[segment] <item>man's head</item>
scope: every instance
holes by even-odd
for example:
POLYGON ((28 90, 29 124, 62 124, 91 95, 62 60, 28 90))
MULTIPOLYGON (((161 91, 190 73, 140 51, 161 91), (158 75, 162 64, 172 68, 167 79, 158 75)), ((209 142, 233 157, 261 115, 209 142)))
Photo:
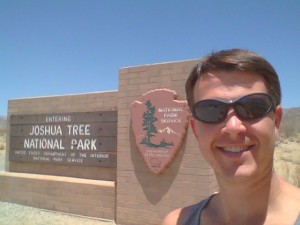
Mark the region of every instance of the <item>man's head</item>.
POLYGON ((193 110, 194 100, 194 88, 196 83, 200 77, 204 74, 211 72, 232 72, 236 71, 253 73, 261 75, 265 81, 268 92, 275 100, 276 105, 279 105, 281 101, 281 90, 279 81, 277 73, 269 62, 259 55, 253 52, 247 50, 237 49, 233 49, 229 50, 225 50, 213 53, 203 58, 193 69, 187 81, 185 86, 188 104, 191 110, 193 110))
POLYGON ((262 176, 272 170, 273 162, 273 157, 277 131, 279 128, 282 116, 282 109, 280 105, 281 97, 280 87, 278 77, 272 66, 264 59, 255 53, 243 50, 233 49, 214 53, 204 58, 192 71, 186 83, 186 89, 188 102, 194 117, 190 121, 194 134, 198 141, 199 147, 204 157, 215 171, 218 178, 222 177, 233 178, 238 177, 242 178, 253 177, 259 178, 258 173, 262 176))

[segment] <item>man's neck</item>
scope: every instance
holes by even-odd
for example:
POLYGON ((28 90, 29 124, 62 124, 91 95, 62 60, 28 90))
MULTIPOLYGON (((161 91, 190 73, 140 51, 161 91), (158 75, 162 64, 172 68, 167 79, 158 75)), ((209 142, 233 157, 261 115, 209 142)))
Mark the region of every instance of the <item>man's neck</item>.
POLYGON ((220 192, 217 199, 219 207, 220 216, 226 221, 245 221, 245 217, 253 224, 263 224, 267 216, 268 210, 272 210, 272 209, 276 204, 276 200, 280 193, 281 189, 281 183, 280 179, 275 172, 271 171, 259 179, 242 182, 238 182, 233 185, 231 182, 231 184, 225 183, 228 181, 220 181, 220 192))

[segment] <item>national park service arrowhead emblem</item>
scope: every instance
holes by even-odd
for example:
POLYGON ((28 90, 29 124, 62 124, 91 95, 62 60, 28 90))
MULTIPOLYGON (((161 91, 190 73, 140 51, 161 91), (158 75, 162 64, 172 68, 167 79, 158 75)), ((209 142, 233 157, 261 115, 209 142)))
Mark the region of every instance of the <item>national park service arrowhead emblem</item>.
POLYGON ((131 104, 131 124, 137 146, 145 161, 149 169, 156 174, 160 174, 170 164, 183 143, 188 125, 188 118, 189 112, 187 103, 184 99, 183 101, 176 100, 177 96, 176 92, 168 89, 156 89, 145 94, 141 97, 140 101, 136 101, 131 104))

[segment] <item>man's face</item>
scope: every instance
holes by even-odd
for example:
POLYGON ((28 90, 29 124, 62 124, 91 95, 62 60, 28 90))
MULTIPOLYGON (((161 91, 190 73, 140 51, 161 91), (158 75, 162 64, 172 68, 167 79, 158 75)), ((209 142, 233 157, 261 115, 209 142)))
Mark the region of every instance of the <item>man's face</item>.
MULTIPOLYGON (((230 109, 227 116, 224 121, 212 124, 201 122, 193 118, 191 120, 191 125, 199 144, 200 149, 204 157, 215 171, 218 178, 233 179, 241 179, 253 177, 255 175, 259 180, 259 175, 264 176, 272 170, 273 162, 273 156, 275 145, 275 136, 280 124, 282 113, 281 107, 277 106, 275 113, 273 111, 263 117, 258 119, 245 121, 238 118, 234 110, 230 109)), ((227 101, 231 101, 252 93, 267 93, 267 89, 264 83, 263 77, 257 74, 241 72, 211 72, 203 75, 197 82, 194 89, 194 103, 206 99, 217 99, 227 101)))

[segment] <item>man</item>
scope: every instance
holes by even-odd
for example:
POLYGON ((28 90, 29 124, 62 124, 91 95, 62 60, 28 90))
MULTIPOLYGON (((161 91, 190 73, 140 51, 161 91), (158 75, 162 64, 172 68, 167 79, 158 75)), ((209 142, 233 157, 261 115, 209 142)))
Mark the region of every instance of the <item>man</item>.
POLYGON ((237 225, 253 225, 272 224, 285 225, 300 224, 300 190, 285 181, 277 175, 273 168, 273 160, 275 141, 282 118, 281 95, 280 84, 275 70, 265 59, 255 53, 246 50, 232 49, 213 53, 202 59, 200 63, 194 67, 186 83, 186 91, 188 103, 193 116, 190 121, 191 126, 199 145, 199 149, 214 171, 219 185, 219 192, 197 204, 175 210, 166 216, 163 225, 220 225, 224 224, 237 225))

